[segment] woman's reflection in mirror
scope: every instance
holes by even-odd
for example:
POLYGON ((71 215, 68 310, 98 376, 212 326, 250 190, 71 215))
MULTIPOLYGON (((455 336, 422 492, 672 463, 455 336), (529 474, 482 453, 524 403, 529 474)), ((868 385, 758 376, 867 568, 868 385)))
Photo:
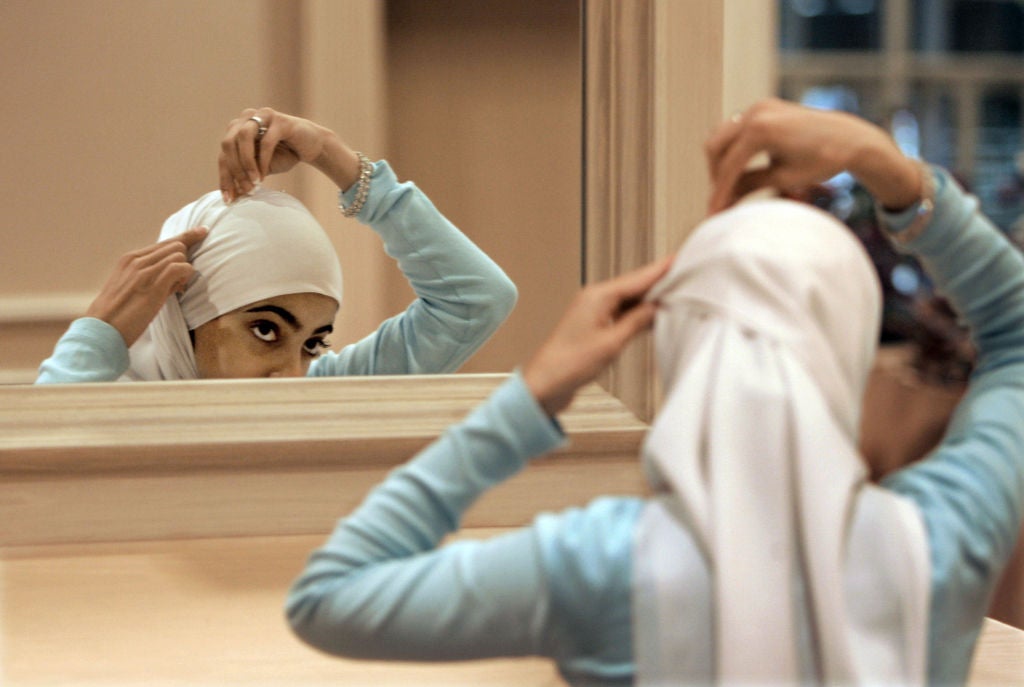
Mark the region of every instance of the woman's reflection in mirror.
POLYGON ((448 373, 457 370, 493 333, 509 314, 517 297, 515 286, 497 265, 443 215, 412 182, 400 182, 386 161, 373 162, 347 145, 331 130, 306 119, 264 108, 244 110, 227 128, 218 160, 220 188, 185 206, 165 221, 157 243, 124 255, 82 319, 75 320, 40 369, 37 384, 134 380, 448 373), (340 213, 367 225, 381 237, 386 253, 394 258, 418 297, 401 313, 383 322, 371 335, 336 352, 327 349, 334 319, 342 302, 342 273, 338 255, 323 228, 300 202, 286 193, 264 189, 260 183, 270 175, 289 171, 302 162, 313 166, 338 185, 340 213))

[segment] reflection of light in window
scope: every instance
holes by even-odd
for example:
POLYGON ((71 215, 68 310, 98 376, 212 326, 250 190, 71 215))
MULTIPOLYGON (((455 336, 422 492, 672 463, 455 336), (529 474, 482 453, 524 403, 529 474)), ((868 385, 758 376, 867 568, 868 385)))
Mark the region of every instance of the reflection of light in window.
POLYGON ((841 85, 834 85, 830 86, 820 86, 809 88, 802 93, 801 100, 802 104, 816 109, 839 110, 854 113, 859 113, 859 106, 857 93, 851 88, 841 85))
POLYGON ((789 0, 794 12, 803 17, 813 17, 821 15, 825 10, 826 4, 825 0, 789 0))
POLYGON ((847 175, 848 179, 840 179, 839 175, 828 183, 836 186, 834 199, 829 209, 836 217, 845 222, 850 219, 853 212, 856 208, 856 202, 853 195, 850 191, 848 186, 840 186, 839 182, 844 182, 848 181, 852 185, 853 179, 847 175))
POLYGON ((890 277, 890 281, 894 289, 903 294, 909 296, 914 295, 917 291, 920 285, 920 278, 916 271, 908 265, 904 264, 899 264, 893 268, 890 277))
POLYGON ((865 15, 874 12, 876 8, 876 0, 839 0, 839 6, 842 12, 853 15, 865 15))
POLYGON ((894 113, 891 120, 891 133, 897 145, 905 155, 916 158, 920 157, 920 132, 917 118, 910 110, 902 109, 894 113))

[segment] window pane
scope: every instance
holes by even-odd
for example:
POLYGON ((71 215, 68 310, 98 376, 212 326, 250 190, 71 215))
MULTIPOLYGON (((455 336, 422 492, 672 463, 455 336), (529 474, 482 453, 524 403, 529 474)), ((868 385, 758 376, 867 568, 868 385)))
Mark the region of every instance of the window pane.
POLYGON ((975 166, 971 178, 973 189, 981 201, 983 210, 1004 230, 1010 231, 1024 210, 1022 203, 1022 176, 1016 165, 1022 146, 1021 133, 1021 101, 1018 93, 1013 90, 988 93, 981 102, 980 125, 975 166))
POLYGON ((781 48, 788 50, 863 50, 878 49, 881 44, 880 19, 885 0, 781 0, 780 5, 780 32, 781 48))
POLYGON ((1017 0, 914 0, 912 22, 912 43, 915 49, 926 51, 978 52, 998 52, 1019 53, 1024 52, 1024 6, 1017 0))

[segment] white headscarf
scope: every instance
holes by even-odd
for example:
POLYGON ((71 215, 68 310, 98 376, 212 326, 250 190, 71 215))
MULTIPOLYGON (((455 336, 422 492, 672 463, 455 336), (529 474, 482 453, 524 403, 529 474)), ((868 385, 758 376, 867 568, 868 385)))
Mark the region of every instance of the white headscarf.
POLYGON ((655 326, 655 344, 666 401, 645 442, 644 461, 654 488, 663 494, 646 507, 638 532, 634 563, 635 637, 639 684, 924 684, 929 573, 926 538, 918 511, 903 498, 867 483, 867 468, 856 448, 860 407, 878 336, 881 294, 872 264, 852 233, 829 215, 803 204, 774 199, 749 202, 705 221, 683 247, 668 275, 652 289, 651 297, 662 302, 655 326))
POLYGON ((209 193, 170 216, 163 225, 159 240, 171 238, 193 227, 206 226, 210 231, 200 244, 192 249, 190 261, 197 271, 181 295, 172 295, 142 336, 130 349, 130 367, 123 380, 162 380, 195 379, 198 375, 189 331, 242 306, 276 296, 308 292, 325 295, 340 303, 342 295, 341 269, 335 249, 319 223, 297 199, 283 192, 259 189, 230 205, 225 204, 219 191, 209 193))

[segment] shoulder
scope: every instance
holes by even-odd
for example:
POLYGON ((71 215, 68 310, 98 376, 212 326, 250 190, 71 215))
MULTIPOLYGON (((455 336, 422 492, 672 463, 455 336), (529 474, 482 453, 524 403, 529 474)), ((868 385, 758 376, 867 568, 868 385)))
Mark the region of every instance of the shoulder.
POLYGON ((557 514, 540 515, 535 522, 535 529, 545 566, 551 572, 553 597, 560 600, 564 610, 593 608, 589 602, 599 597, 615 597, 629 593, 633 542, 635 526, 644 503, 642 499, 631 497, 602 497, 584 507, 570 509, 557 514))
POLYGON ((56 345, 52 356, 41 364, 36 384, 115 381, 128 369, 129 363, 128 349, 119 331, 104 321, 90 317, 75 319, 56 345))
POLYGON ((632 669, 632 612, 631 608, 632 552, 635 525, 645 501, 634 497, 603 497, 581 508, 570 509, 557 514, 539 516, 533 525, 548 581, 551 617, 551 640, 556 646, 551 653, 560 657, 563 670, 593 669, 597 663, 607 669, 632 669))

